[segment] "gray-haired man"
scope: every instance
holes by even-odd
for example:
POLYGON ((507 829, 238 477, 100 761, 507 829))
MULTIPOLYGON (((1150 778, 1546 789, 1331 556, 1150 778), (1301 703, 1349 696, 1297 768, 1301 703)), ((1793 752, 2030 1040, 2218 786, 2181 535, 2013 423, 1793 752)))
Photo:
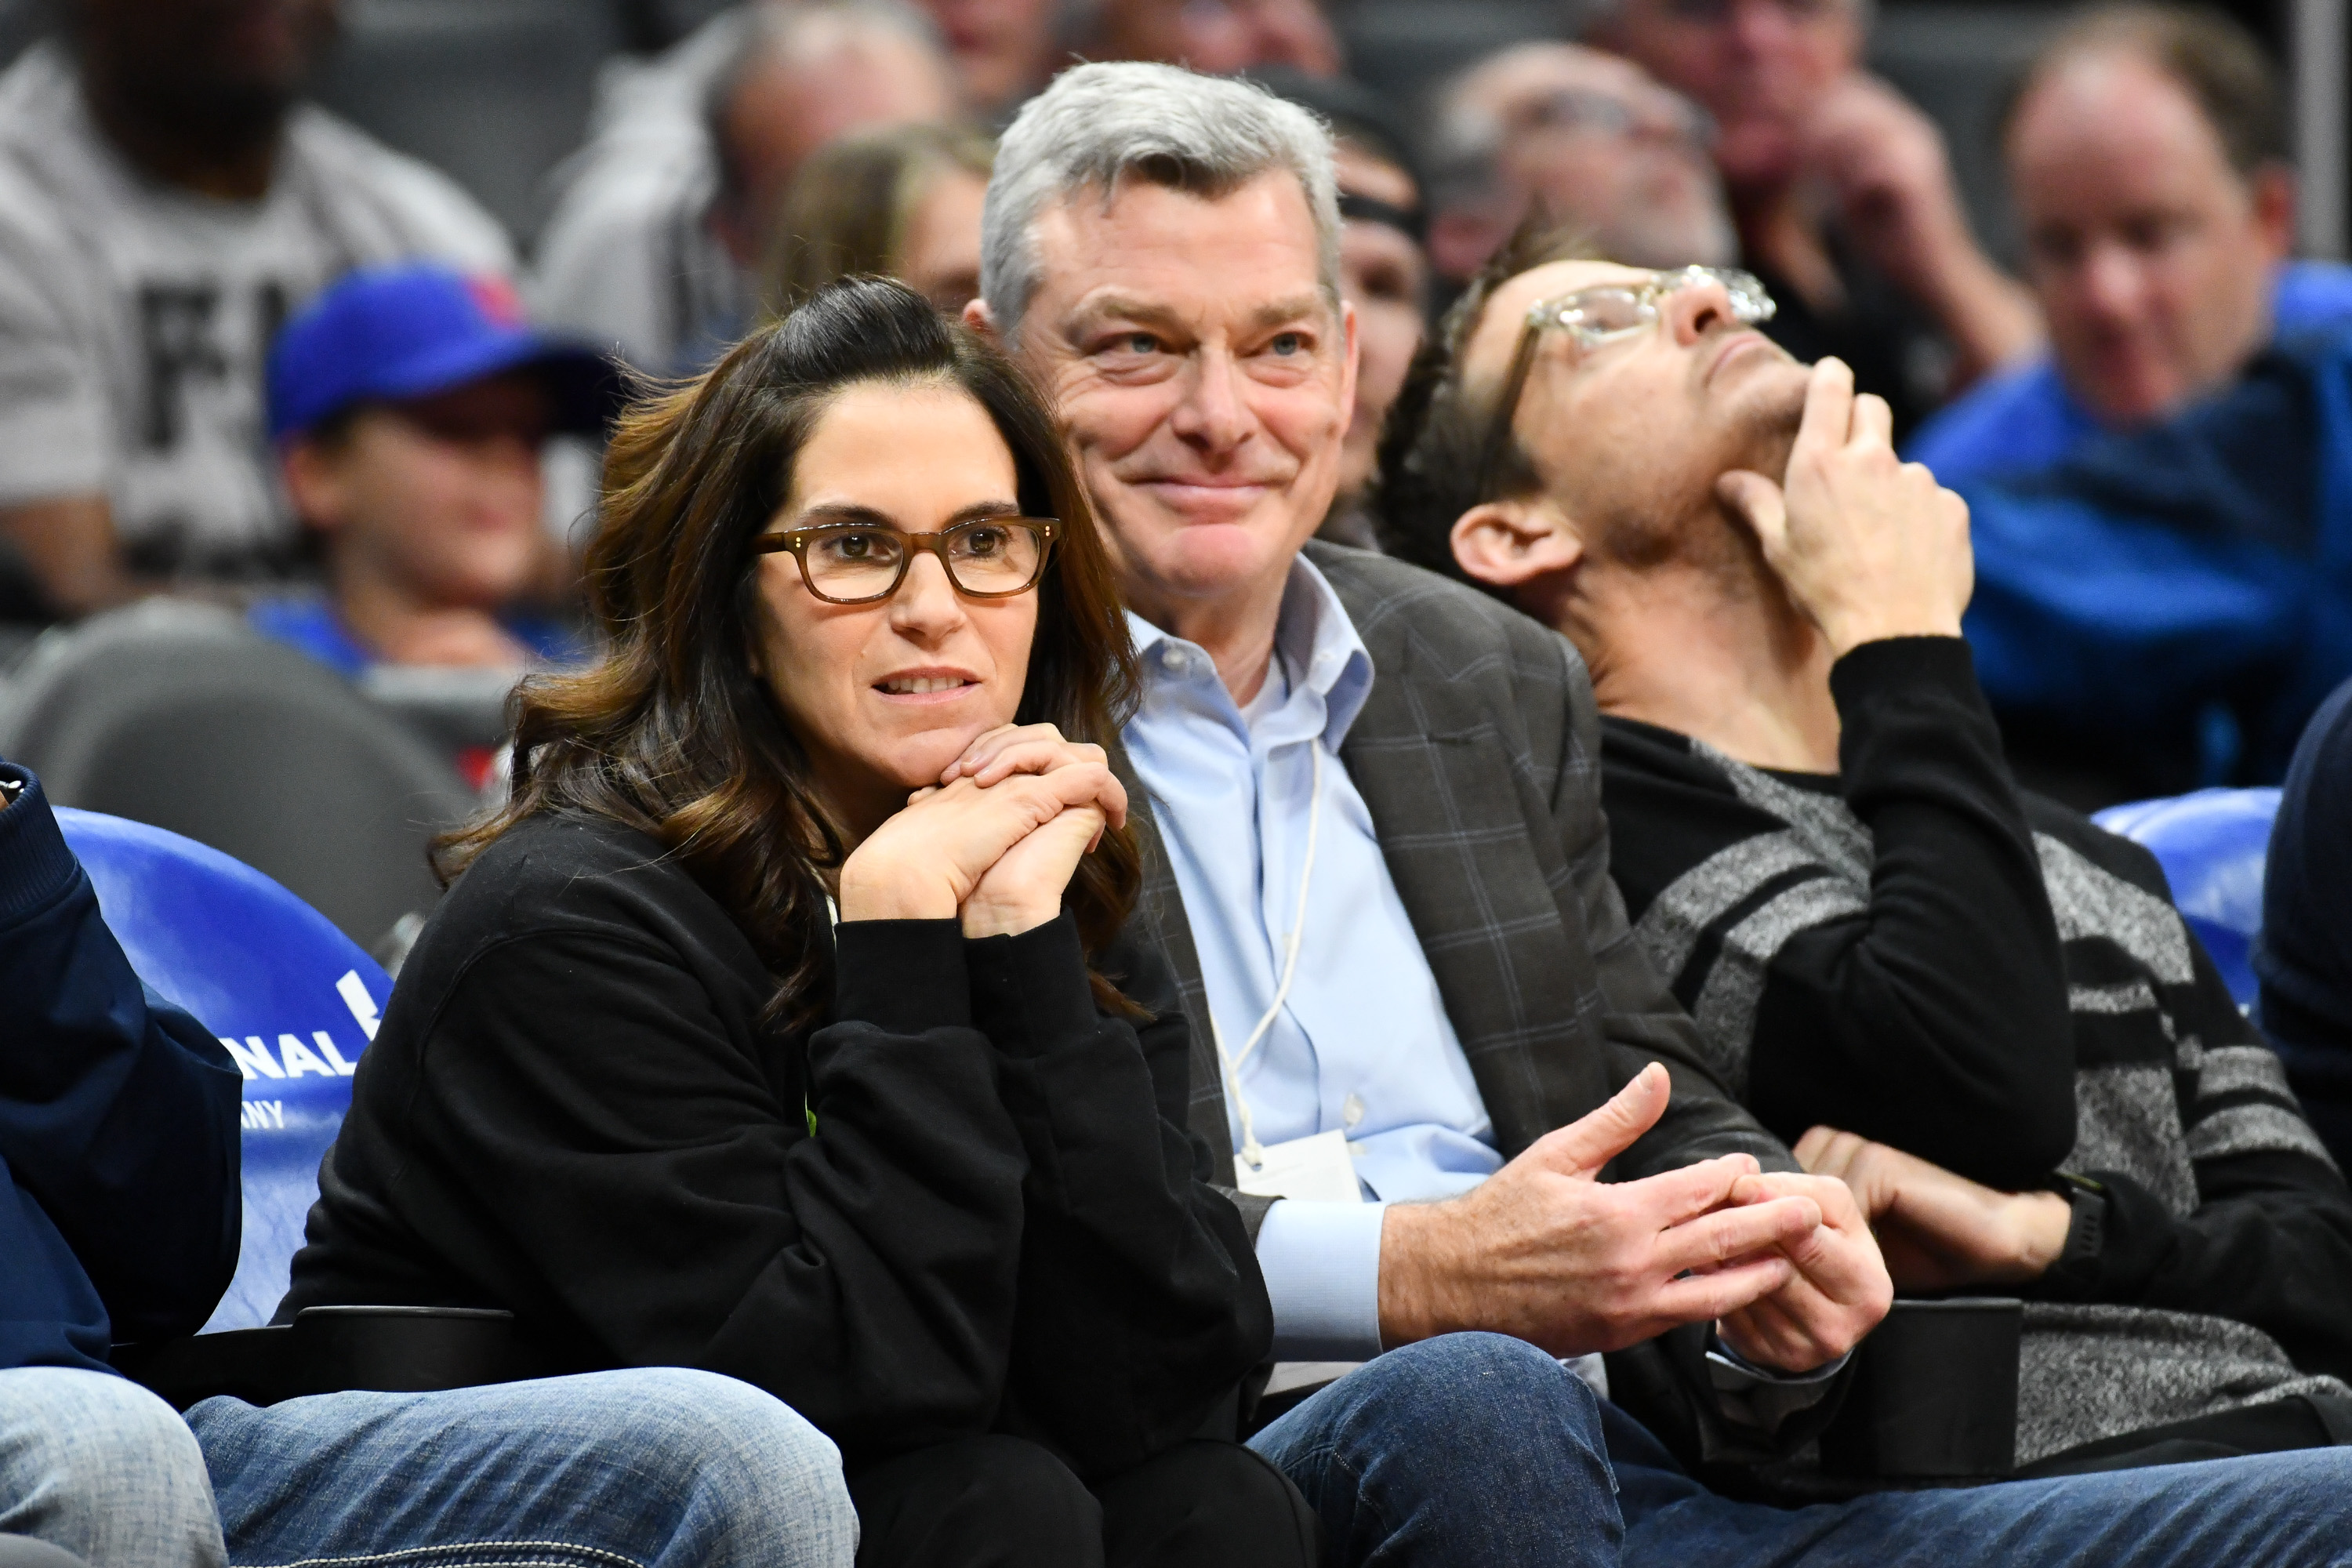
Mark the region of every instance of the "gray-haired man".
POLYGON ((2205 1510, 2246 1517, 2221 1466, 2163 1494, 2105 1479, 1896 1497, 1795 1513, 1727 1501, 1686 1478, 1654 1438, 1552 1359, 1610 1350, 1612 1377, 1716 1457, 1767 1454, 1810 1431, 1834 1364, 1886 1309, 1886 1272, 1843 1185, 1809 1179, 1706 1076, 1691 1027, 1633 944, 1607 868, 1591 687, 1565 640, 1430 574, 1307 540, 1329 501, 1351 396, 1352 318, 1338 299, 1329 143, 1312 119, 1248 87, 1154 66, 1088 66, 1065 74, 1006 133, 990 195, 978 324, 995 330, 1058 402, 1122 574, 1147 680, 1126 741, 1164 842, 1150 891, 1195 1024, 1195 1122, 1228 1148, 1276 1306, 1279 1355, 1365 1362, 1255 1436, 1321 1510, 1335 1563, 1836 1562, 1903 1544, 1959 1562, 2180 1562, 2205 1510))

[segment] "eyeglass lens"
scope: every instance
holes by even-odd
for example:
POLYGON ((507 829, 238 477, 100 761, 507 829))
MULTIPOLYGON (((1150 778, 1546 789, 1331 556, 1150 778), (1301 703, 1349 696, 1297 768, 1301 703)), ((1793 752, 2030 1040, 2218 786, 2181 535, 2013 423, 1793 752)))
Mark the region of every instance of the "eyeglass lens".
POLYGON ((1648 284, 1637 286, 1600 286, 1575 292, 1545 310, 1549 322, 1567 329, 1588 344, 1640 328, 1657 318, 1657 302, 1673 292, 1706 281, 1723 286, 1735 319, 1749 326, 1769 320, 1775 312, 1773 302, 1759 282, 1748 274, 1727 269, 1691 268, 1676 273, 1663 274, 1648 284))
MULTIPOLYGON (((1042 533, 1031 525, 1012 521, 983 521, 959 525, 946 532, 944 552, 951 581, 962 591, 979 595, 1016 592, 1031 584, 1038 574, 1043 550, 1042 533)), ((883 527, 847 527, 823 531, 809 540, 803 555, 812 587, 822 595, 846 600, 867 598, 887 592, 898 574, 908 548, 900 532, 883 527)))

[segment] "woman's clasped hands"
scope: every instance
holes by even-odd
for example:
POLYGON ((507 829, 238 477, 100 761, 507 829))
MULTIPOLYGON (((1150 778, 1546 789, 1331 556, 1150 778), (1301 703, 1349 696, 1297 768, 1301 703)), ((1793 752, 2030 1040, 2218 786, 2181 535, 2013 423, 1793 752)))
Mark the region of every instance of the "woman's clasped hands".
POLYGON ((1055 919, 1079 861, 1106 829, 1125 825, 1128 796, 1100 746, 1066 741, 1053 724, 1003 725, 978 735, 942 773, 940 784, 922 788, 850 855, 841 872, 839 901, 844 921, 960 918, 967 938, 1021 933, 1055 919))

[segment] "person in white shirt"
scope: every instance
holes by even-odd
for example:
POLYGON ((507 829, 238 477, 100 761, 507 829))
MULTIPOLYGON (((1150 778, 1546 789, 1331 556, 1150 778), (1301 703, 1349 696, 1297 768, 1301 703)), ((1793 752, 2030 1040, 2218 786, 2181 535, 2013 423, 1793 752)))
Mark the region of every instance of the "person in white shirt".
POLYGON ((498 223, 448 179, 299 98, 335 26, 336 0, 254 0, 201 7, 175 0, 69 0, 62 39, 37 45, 0 76, 0 531, 58 613, 83 613, 130 595, 142 582, 275 575, 289 563, 296 532, 273 483, 262 426, 264 355, 278 325, 327 283, 355 266, 426 256, 474 271, 511 272, 515 258, 498 223))
POLYGON ((756 270, 768 243, 768 228, 797 170, 821 147, 848 132, 957 118, 962 106, 951 62, 929 17, 898 0, 755 0, 710 22, 649 65, 622 68, 606 82, 589 144, 559 172, 556 204, 538 244, 530 298, 535 321, 592 342, 653 375, 696 374, 754 324, 758 308, 756 270))

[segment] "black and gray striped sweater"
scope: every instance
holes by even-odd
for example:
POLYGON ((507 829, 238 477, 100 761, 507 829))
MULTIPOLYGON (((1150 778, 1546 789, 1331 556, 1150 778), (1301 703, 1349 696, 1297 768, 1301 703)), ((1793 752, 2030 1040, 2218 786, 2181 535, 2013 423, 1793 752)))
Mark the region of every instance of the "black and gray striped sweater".
POLYGON ((2280 1071, 2175 908, 2153 858, 2067 808, 2014 788, 1963 641, 1912 637, 1866 645, 1838 662, 1831 679, 1843 726, 1839 775, 1763 772, 1664 729, 1619 718, 1604 721, 1603 767, 1614 872, 1642 943, 1700 1026, 1723 1080, 1784 1141, 1822 1122, 1895 1145, 1989 1185, 2021 1191, 2063 1170, 2097 1179, 2106 1202, 2081 1209, 2063 1259, 2032 1286, 2020 1408, 2019 1459, 2028 1463, 2082 1443, 2304 1392, 2344 1396, 2352 1370, 2352 1194, 2298 1110, 2280 1071))

